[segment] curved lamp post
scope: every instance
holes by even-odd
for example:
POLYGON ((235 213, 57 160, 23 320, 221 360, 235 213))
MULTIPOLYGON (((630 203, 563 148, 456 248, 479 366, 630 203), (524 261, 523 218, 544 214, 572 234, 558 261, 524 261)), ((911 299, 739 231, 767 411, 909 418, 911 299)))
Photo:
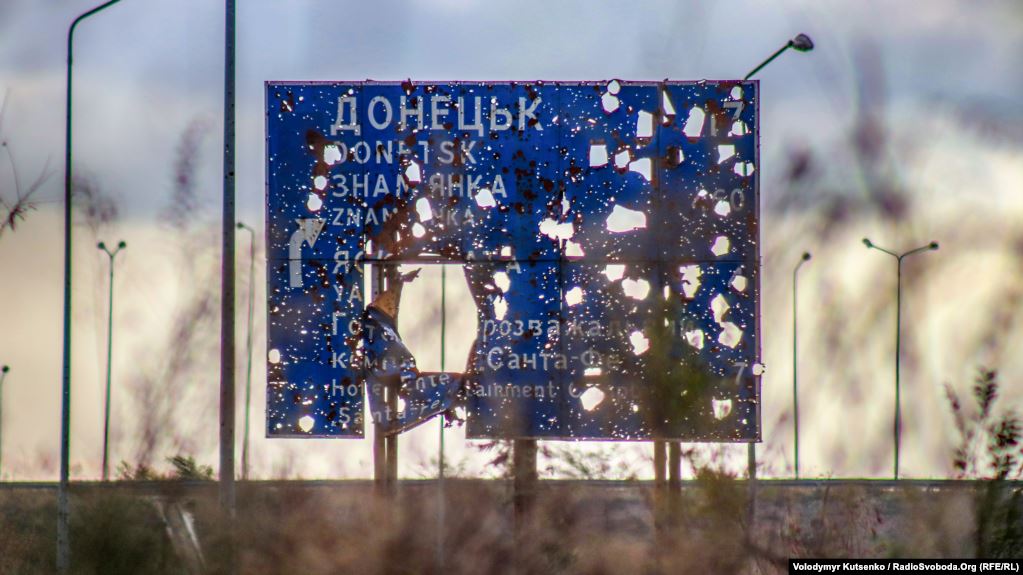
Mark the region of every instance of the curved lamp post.
POLYGON ((74 20, 69 28, 67 39, 66 131, 65 154, 64 211, 64 267, 63 336, 61 414, 61 428, 60 479, 58 489, 57 567, 59 573, 67 573, 70 567, 70 538, 68 493, 69 475, 70 426, 71 392, 70 386, 71 356, 71 329, 72 239, 71 230, 72 220, 72 72, 74 31, 80 22, 121 0, 110 0, 80 15, 74 20))
POLYGON ((806 52, 810 51, 815 47, 809 36, 801 33, 792 39, 747 74, 743 80, 748 80, 763 68, 765 67, 787 50, 791 48, 801 52, 806 52))
POLYGON ((797 355, 798 347, 797 298, 798 272, 804 263, 810 260, 812 256, 809 252, 805 252, 793 270, 793 292, 792 301, 793 315, 792 319, 793 331, 793 398, 794 420, 794 461, 795 479, 799 479, 800 474, 799 457, 799 419, 798 396, 798 366, 797 355))
POLYGON ((243 437, 242 452, 242 479, 248 480, 249 464, 249 438, 252 366, 253 334, 254 302, 254 269, 255 247, 255 232, 253 228, 239 221, 236 226, 238 230, 247 230, 250 235, 250 254, 248 286, 248 316, 246 346, 247 354, 247 362, 243 437))
POLYGON ((9 365, 3 365, 0 369, 0 481, 2 481, 2 449, 3 445, 2 440, 2 422, 3 410, 2 406, 3 392, 3 384, 7 374, 10 370, 9 365))
POLYGON ((109 250, 104 242, 99 242, 97 247, 109 256, 109 291, 108 316, 107 363, 107 368, 105 392, 105 406, 103 438, 102 480, 107 481, 109 477, 109 437, 111 393, 112 351, 112 329, 113 307, 114 273, 114 260, 117 254, 126 247, 126 242, 120 241, 114 251, 109 250))
MULTIPOLYGON (((791 48, 801 52, 807 52, 813 49, 814 45, 812 41, 808 35, 800 33, 749 72, 743 79, 748 80, 787 50, 791 48)), ((748 443, 747 461, 748 475, 751 481, 755 479, 756 461, 756 454, 755 443, 748 443)), ((798 479, 798 422, 796 423, 797 431, 797 451, 796 476, 798 479)), ((804 259, 809 259, 809 254, 805 254, 804 259)), ((745 163, 742 170, 745 175, 745 163)), ((752 509, 752 498, 751 503, 750 509, 752 509)))
POLYGON ((926 245, 898 254, 875 244, 867 238, 861 240, 868 249, 875 249, 895 258, 897 262, 897 310, 896 333, 895 380, 895 411, 893 427, 894 456, 893 471, 894 480, 899 480, 899 463, 901 428, 900 366, 901 346, 901 266, 904 258, 925 251, 933 251, 939 249, 939 244, 933 241, 926 245))

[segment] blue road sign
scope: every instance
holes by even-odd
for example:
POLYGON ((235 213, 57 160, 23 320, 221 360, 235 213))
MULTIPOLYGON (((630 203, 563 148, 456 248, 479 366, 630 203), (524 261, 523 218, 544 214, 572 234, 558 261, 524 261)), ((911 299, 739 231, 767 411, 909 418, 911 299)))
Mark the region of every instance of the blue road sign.
POLYGON ((469 437, 630 439, 673 438, 695 441, 749 441, 759 439, 759 271, 757 82, 626 82, 395 83, 267 83, 268 435, 362 437, 367 416, 391 432, 402 431, 460 402, 467 408, 469 437), (374 294, 367 288, 368 271, 402 264, 456 263, 462 265, 477 313, 477 335, 464 374, 420 374, 393 321, 401 290, 374 294), (385 408, 387 388, 400 397, 397 413, 385 408))

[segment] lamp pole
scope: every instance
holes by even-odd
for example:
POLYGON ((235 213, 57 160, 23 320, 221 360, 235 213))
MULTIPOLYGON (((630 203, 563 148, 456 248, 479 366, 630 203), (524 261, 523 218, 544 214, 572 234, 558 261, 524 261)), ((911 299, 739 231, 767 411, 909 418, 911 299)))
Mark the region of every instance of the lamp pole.
MULTIPOLYGON (((220 414, 219 501, 222 515, 233 528, 236 508, 235 469, 235 332, 235 225, 235 58, 236 36, 235 30, 236 0, 225 0, 224 75, 224 121, 223 166, 221 290, 220 377, 220 414)), ((234 571, 234 539, 229 544, 229 567, 234 571)))
POLYGON ((105 397, 105 407, 103 441, 102 474, 102 480, 107 481, 109 477, 109 461, 108 456, 111 396, 112 348, 113 293, 114 289, 114 259, 119 252, 126 247, 126 242, 120 241, 114 252, 108 249, 104 242, 99 242, 97 247, 109 256, 109 288, 108 321, 107 362, 105 397))
POLYGON ((743 79, 748 80, 787 50, 791 48, 801 52, 806 52, 810 51, 815 47, 809 36, 801 33, 789 41, 779 49, 753 69, 743 79))
POLYGON ((2 481, 2 449, 3 445, 2 440, 2 431, 3 401, 2 403, 3 395, 3 384, 7 374, 10 370, 9 365, 3 365, 0 369, 0 481, 2 481))
POLYGON ((67 573, 70 567, 69 503, 68 498, 69 474, 71 387, 71 330, 72 238, 71 229, 72 221, 72 73, 74 31, 80 22, 121 0, 110 0, 78 16, 69 27, 67 39, 66 131, 65 154, 64 211, 64 283, 63 306, 63 343, 62 366, 60 478, 58 489, 57 568, 59 573, 67 573))
POLYGON ((810 260, 812 256, 809 252, 804 252, 801 258, 793 270, 793 298, 792 302, 793 312, 792 325, 793 323, 793 389, 794 429, 794 459, 795 479, 799 479, 800 475, 799 456, 799 419, 798 396, 798 329, 797 314, 798 272, 804 263, 810 260))
MULTIPOLYGON (((788 49, 792 48, 800 52, 806 52, 810 51, 814 48, 814 44, 808 35, 801 33, 788 41, 783 47, 779 49, 753 69, 743 78, 744 81, 750 79, 788 49)), ((753 507, 755 500, 755 494, 752 490, 756 476, 756 446, 755 442, 749 442, 747 452, 747 462, 748 472, 751 488, 751 493, 749 510, 749 514, 752 519, 753 516, 753 507)), ((744 163, 743 170, 744 177, 746 168, 744 163)), ((797 464, 797 479, 798 477, 798 462, 797 464)))
POLYGON ((867 238, 863 238, 863 243, 869 249, 875 249, 896 258, 897 264, 897 294, 896 341, 895 364, 895 410, 893 428, 894 458, 893 467, 893 476, 895 480, 899 480, 899 462, 901 434, 901 402, 900 371, 901 345, 901 291, 902 279, 901 266, 904 259, 909 256, 925 251, 933 251, 939 249, 939 244, 933 241, 926 245, 915 248, 901 254, 897 254, 873 243, 867 238))
POLYGON ((248 282, 248 313, 246 342, 247 360, 244 421, 243 430, 242 461, 242 479, 247 481, 249 474, 249 438, 251 391, 253 342, 254 292, 255 229, 240 221, 237 225, 237 229, 248 231, 250 236, 250 250, 248 282))

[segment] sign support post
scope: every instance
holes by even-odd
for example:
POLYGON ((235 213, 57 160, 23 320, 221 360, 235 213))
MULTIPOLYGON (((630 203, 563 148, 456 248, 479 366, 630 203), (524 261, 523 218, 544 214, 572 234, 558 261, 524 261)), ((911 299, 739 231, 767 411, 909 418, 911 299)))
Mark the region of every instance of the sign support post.
POLYGON ((669 486, 673 491, 681 488, 681 455, 680 442, 673 441, 668 443, 668 478, 669 486))
POLYGON ((752 536, 755 523, 755 517, 757 493, 756 460, 756 442, 749 442, 747 453, 748 492, 747 515, 747 535, 752 536))
POLYGON ((515 439, 513 443, 513 496, 517 528, 522 526, 521 521, 527 516, 532 509, 536 493, 536 484, 538 480, 537 469, 537 444, 535 439, 515 439))
MULTIPOLYGON (((397 483, 398 445, 398 433, 384 435, 385 445, 386 475, 385 483, 389 492, 393 493, 397 483)), ((398 284, 402 281, 396 265, 385 266, 381 271, 384 279, 384 288, 386 289, 398 284)), ((394 387, 386 390, 387 411, 394 414, 398 413, 398 388, 394 387)), ((395 327, 398 328, 398 317, 394 317, 395 327)))
POLYGON ((653 461, 654 467, 655 485, 660 488, 665 484, 666 478, 666 448, 667 442, 660 440, 655 440, 653 443, 654 450, 653 461))
MULTIPOLYGON (((378 492, 382 493, 387 490, 388 471, 387 460, 386 439, 382 422, 376 421, 374 428, 373 458, 374 464, 374 479, 378 492)), ((374 300, 384 291, 385 274, 382 265, 377 264, 373 266, 371 278, 371 293, 374 300)))
POLYGON ((668 442, 663 440, 655 440, 653 443, 654 451, 653 455, 654 475, 654 520, 655 528, 658 533, 666 526, 666 520, 667 492, 669 487, 667 481, 667 450, 668 442))

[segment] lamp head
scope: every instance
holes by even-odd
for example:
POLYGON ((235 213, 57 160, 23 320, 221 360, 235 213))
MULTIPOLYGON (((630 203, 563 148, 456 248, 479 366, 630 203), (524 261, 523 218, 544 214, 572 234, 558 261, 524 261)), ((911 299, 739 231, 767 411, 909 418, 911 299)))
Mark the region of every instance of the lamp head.
POLYGON ((126 242, 122 240, 122 241, 119 242, 118 247, 120 249, 126 248, 126 242))
POLYGON ((808 252, 804 252, 802 256, 802 259, 803 261, 807 261, 811 259, 812 255, 808 252))
POLYGON ((798 51, 803 52, 807 52, 813 50, 814 46, 813 42, 809 36, 801 33, 789 41, 789 46, 798 51))
POLYGON ((933 241, 928 246, 930 250, 937 250, 939 249, 939 245, 937 242, 933 241))
POLYGON ((873 243, 867 238, 863 238, 862 241, 864 245, 868 248, 872 248, 873 247, 873 243))
POLYGON ((97 244, 97 248, 101 250, 105 250, 106 248, 105 243, 101 241, 97 244))

